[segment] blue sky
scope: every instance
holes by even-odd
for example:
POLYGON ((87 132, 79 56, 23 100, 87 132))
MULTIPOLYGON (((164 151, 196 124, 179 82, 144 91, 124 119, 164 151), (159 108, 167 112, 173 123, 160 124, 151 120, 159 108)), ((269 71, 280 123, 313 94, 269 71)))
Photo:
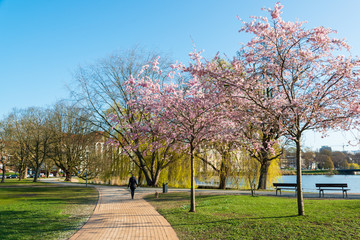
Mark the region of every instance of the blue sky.
MULTIPOLYGON (((48 0, 0 0, 0 117, 6 115, 14 108, 24 108, 32 106, 49 106, 57 100, 69 97, 66 86, 73 80, 72 75, 80 65, 90 64, 119 50, 126 50, 138 45, 148 49, 155 50, 170 54, 174 60, 188 62, 188 54, 195 43, 197 50, 205 50, 204 55, 210 57, 219 52, 232 56, 239 49, 240 43, 248 40, 249 36, 237 33, 241 26, 236 16, 246 20, 252 15, 266 15, 260 9, 264 7, 273 7, 277 1, 267 0, 166 0, 48 0)), ((305 0, 300 1, 288 0, 280 2, 284 5, 283 15, 286 20, 308 20, 307 27, 324 26, 338 30, 338 38, 345 38, 352 47, 352 55, 360 55, 360 13, 360 1, 356 0, 339 1, 335 0, 305 0)), ((329 145, 341 150, 345 140, 341 139, 342 133, 324 140, 310 134, 305 144, 315 149, 323 145, 329 145)))

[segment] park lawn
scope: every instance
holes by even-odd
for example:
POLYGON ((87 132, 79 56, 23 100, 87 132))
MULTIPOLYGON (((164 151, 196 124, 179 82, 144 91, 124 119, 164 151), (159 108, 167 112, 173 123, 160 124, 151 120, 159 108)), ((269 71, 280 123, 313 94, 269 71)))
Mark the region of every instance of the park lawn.
POLYGON ((98 195, 96 189, 92 188, 65 186, 43 183, 32 183, 31 180, 24 180, 10 179, 0 185, 0 240, 11 239, 21 240, 44 239, 50 240, 53 239, 67 239, 79 229, 87 220, 92 213, 97 201, 98 195))
POLYGON ((157 199, 152 195, 148 195, 146 198, 169 222, 175 230, 180 239, 360 239, 360 200, 336 199, 331 200, 325 199, 320 199, 305 200, 305 210, 306 216, 297 216, 297 206, 296 199, 291 198, 260 196, 253 197, 245 195, 196 195, 196 213, 189 213, 190 206, 189 204, 190 198, 188 193, 168 193, 162 195, 157 199))

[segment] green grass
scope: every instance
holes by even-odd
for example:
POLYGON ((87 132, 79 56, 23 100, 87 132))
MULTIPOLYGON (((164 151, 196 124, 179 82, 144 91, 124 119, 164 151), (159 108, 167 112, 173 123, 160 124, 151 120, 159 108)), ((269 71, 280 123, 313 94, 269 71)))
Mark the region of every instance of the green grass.
POLYGON ((305 200, 305 210, 306 216, 297 216, 297 208, 296 199, 285 198, 281 197, 269 197, 263 196, 253 197, 249 196, 201 195, 196 197, 196 213, 189 213, 189 195, 185 193, 171 193, 167 194, 162 194, 159 199, 155 199, 153 195, 145 197, 169 222, 172 225, 180 239, 360 239, 360 200, 345 200, 341 199, 331 200, 305 200))
POLYGON ((95 206, 98 195, 96 190, 92 188, 64 186, 42 183, 33 183, 29 180, 7 179, 5 183, 0 184, 0 240, 11 239, 21 240, 44 239, 50 240, 53 239, 66 239, 72 235, 77 229, 83 225, 91 214, 95 206))
MULTIPOLYGON (((0 183, 0 188, 3 187, 7 187, 17 185, 30 185, 34 184, 33 182, 33 178, 26 178, 28 179, 24 179, 20 181, 19 179, 5 179, 5 182, 4 183, 0 183)), ((40 185, 38 184, 44 184, 40 182, 36 184, 40 185)), ((1 180, 1 176, 0 178, 1 180)))

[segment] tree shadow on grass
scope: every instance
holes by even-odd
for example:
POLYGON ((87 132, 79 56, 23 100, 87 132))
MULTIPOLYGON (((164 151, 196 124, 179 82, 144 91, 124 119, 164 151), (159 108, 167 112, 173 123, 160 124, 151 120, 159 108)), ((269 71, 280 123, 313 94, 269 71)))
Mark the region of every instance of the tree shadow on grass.
MULTIPOLYGON (((185 193, 181 192, 182 193, 165 193, 167 194, 160 193, 159 198, 155 198, 153 193, 145 196, 144 199, 151 202, 172 202, 185 201, 189 201, 190 193, 183 194, 185 193)), ((211 198, 213 199, 218 197, 223 198, 227 196, 225 195, 210 195, 196 194, 196 199, 198 200, 211 198)))
POLYGON ((64 198, 59 198, 61 197, 57 198, 47 198, 37 199, 39 198, 31 199, 32 198, 26 200, 28 201, 35 202, 35 203, 51 205, 51 204, 58 205, 66 204, 75 205, 83 205, 96 204, 97 200, 97 197, 93 197, 91 198, 87 197, 69 198, 70 199, 64 198))
POLYGON ((17 200, 25 197, 26 201, 30 201, 38 203, 53 204, 65 204, 63 203, 72 204, 78 204, 78 205, 91 203, 96 202, 98 197, 97 193, 89 197, 88 193, 88 189, 78 188, 80 187, 68 188, 61 187, 53 188, 54 187, 48 188, 42 188, 25 187, 21 188, 14 188, 10 191, 8 188, 6 191, 7 195, 3 196, 2 195, 2 199, 12 199, 17 200))
MULTIPOLYGON (((220 223, 225 224, 230 224, 232 225, 234 221, 240 221, 238 222, 249 220, 257 220, 276 219, 288 219, 298 217, 298 215, 290 215, 286 216, 273 216, 267 217, 251 217, 235 218, 227 219, 212 221, 205 221, 195 223, 197 224, 216 224, 220 223)), ((186 224, 172 224, 173 227, 180 226, 187 226, 194 225, 193 221, 192 223, 186 224)))
POLYGON ((60 191, 65 190, 66 191, 71 190, 78 193, 85 192, 89 191, 88 190, 88 188, 80 187, 61 187, 54 185, 56 186, 43 185, 45 186, 13 186, 4 188, 0 187, 0 191, 3 190, 3 191, 20 192, 47 192, 52 193, 52 192, 56 193, 60 191))
POLYGON ((77 230, 77 225, 73 221, 69 221, 67 215, 57 215, 51 214, 47 212, 35 212, 30 210, 28 211, 0 211, 0 233, 1 239, 39 239, 39 237, 53 236, 55 232, 77 230))

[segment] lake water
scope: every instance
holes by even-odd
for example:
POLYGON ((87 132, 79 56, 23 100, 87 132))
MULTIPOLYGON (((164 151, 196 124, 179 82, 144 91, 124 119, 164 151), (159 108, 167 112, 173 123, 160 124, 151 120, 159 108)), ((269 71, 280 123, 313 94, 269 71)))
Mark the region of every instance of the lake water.
MULTIPOLYGON (((316 183, 347 183, 350 190, 349 193, 360 193, 360 175, 302 175, 303 189, 304 192, 318 192, 315 186, 316 183)), ((292 183, 296 183, 296 175, 286 175, 278 178, 275 182, 292 183)), ((197 185, 208 186, 218 186, 218 178, 213 178, 208 181, 196 181, 197 185)), ((232 183, 230 178, 227 182, 227 187, 233 187, 232 183)), ((240 182, 240 187, 242 185, 240 182)), ((332 191, 327 191, 330 192, 332 191)), ((334 191, 337 192, 339 191, 334 191)))
MULTIPOLYGON (((303 175, 302 177, 303 189, 304 192, 318 192, 316 189, 315 184, 318 183, 347 183, 350 190, 349 193, 360 193, 360 175, 303 175)), ((296 183, 296 175, 287 175, 279 178, 277 182, 292 183, 296 183)))

